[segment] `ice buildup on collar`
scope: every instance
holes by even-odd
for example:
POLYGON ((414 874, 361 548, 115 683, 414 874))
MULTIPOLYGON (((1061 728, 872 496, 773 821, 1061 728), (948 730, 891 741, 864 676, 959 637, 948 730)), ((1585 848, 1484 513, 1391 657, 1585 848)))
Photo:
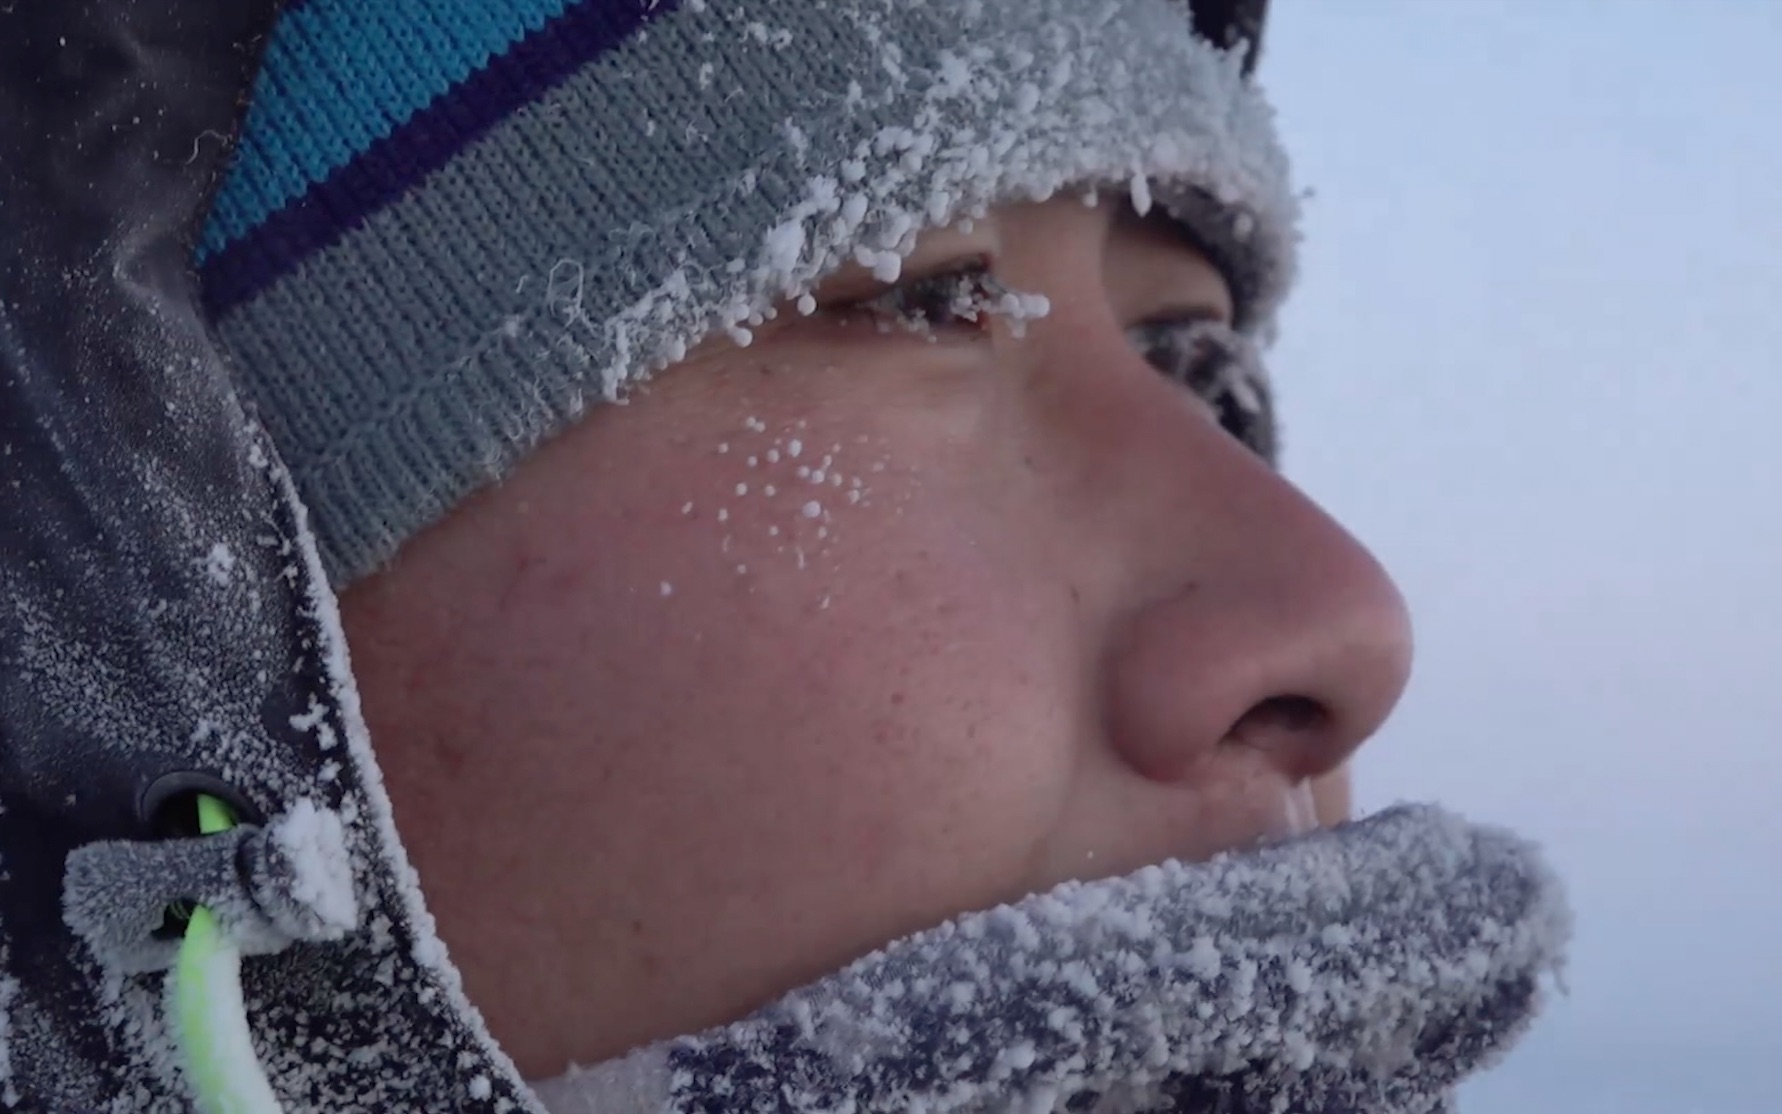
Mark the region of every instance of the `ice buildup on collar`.
POLYGON ((792 1110, 883 1114, 1004 1111, 1217 1112, 1224 1114, 1433 1114, 1461 1078, 1494 1060, 1525 1031, 1562 959, 1571 924, 1561 889, 1530 844, 1427 807, 1402 807, 1362 822, 1199 864, 1171 862, 1118 879, 1072 884, 903 939, 733 1025, 666 1042, 535 1087, 552 1114, 756 1114, 792 1110))

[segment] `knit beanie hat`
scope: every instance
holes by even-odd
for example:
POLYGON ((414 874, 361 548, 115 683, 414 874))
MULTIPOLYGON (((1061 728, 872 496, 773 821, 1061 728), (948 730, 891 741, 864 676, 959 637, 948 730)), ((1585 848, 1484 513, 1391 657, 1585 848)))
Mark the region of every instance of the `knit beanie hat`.
POLYGON ((197 252, 207 307, 247 395, 272 433, 309 508, 326 570, 338 588, 389 560, 401 543, 582 414, 724 329, 736 339, 843 263, 858 260, 889 279, 921 230, 983 212, 1001 200, 1041 200, 1066 189, 1127 191, 1141 210, 1158 204, 1186 225, 1234 286, 1240 330, 1265 337, 1292 275, 1296 207, 1270 109, 1244 66, 1248 45, 1200 38, 1189 0, 290 0, 271 39, 237 155, 197 252))

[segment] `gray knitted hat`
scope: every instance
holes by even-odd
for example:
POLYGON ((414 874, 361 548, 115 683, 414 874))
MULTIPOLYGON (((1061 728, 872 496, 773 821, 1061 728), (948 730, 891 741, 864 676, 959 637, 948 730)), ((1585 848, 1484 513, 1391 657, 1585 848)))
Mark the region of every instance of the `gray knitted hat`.
POLYGON ((594 405, 677 360, 714 330, 745 341, 750 327, 851 259, 891 276, 920 231, 1013 199, 1042 199, 1065 189, 1117 188, 1184 221, 1233 282, 1241 330, 1265 336, 1292 274, 1296 208, 1268 104, 1245 72, 1243 44, 1227 50, 1198 35, 1186 0, 291 0, 270 44, 243 141, 198 253, 211 318, 306 499, 328 573, 338 588, 388 560, 403 542, 594 405))

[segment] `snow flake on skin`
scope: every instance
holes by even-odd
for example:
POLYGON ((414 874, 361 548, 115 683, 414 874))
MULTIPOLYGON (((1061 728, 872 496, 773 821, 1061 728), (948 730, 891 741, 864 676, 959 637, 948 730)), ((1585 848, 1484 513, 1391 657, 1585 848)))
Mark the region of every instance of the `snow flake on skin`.
MULTIPOLYGON (((723 491, 746 502, 734 516, 729 505, 718 509, 716 519, 720 526, 718 552, 723 564, 739 575, 752 568, 762 572, 778 567, 772 559, 789 560, 795 572, 808 570, 841 539, 836 516, 827 500, 810 498, 808 489, 816 485, 835 492, 847 508, 871 508, 870 490, 862 474, 850 474, 839 439, 819 456, 807 443, 808 421, 796 418, 773 436, 767 421, 751 413, 743 418, 737 442, 721 441, 717 455, 738 461, 763 481, 722 479, 723 491), (766 515, 757 509, 756 497, 768 503, 766 515), (737 556, 753 555, 748 563, 736 563, 737 556), (814 465, 796 463, 802 459, 813 459, 814 465), (778 498, 783 494, 793 497, 789 501, 778 498)), ((830 582, 816 610, 828 610, 837 588, 830 582)), ((855 437, 856 449, 871 442, 865 434, 855 437)), ((883 472, 885 460, 873 461, 871 469, 883 472)))

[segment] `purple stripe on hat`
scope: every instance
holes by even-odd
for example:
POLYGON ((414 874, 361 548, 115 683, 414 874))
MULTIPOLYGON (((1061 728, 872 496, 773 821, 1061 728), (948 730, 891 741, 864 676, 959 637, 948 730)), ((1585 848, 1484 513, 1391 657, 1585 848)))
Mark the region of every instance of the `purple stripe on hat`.
POLYGON ((559 85, 587 63, 620 46, 647 22, 678 9, 679 0, 581 0, 418 112, 386 136, 204 262, 200 268, 205 308, 213 320, 251 299, 424 179, 515 111, 559 85))

